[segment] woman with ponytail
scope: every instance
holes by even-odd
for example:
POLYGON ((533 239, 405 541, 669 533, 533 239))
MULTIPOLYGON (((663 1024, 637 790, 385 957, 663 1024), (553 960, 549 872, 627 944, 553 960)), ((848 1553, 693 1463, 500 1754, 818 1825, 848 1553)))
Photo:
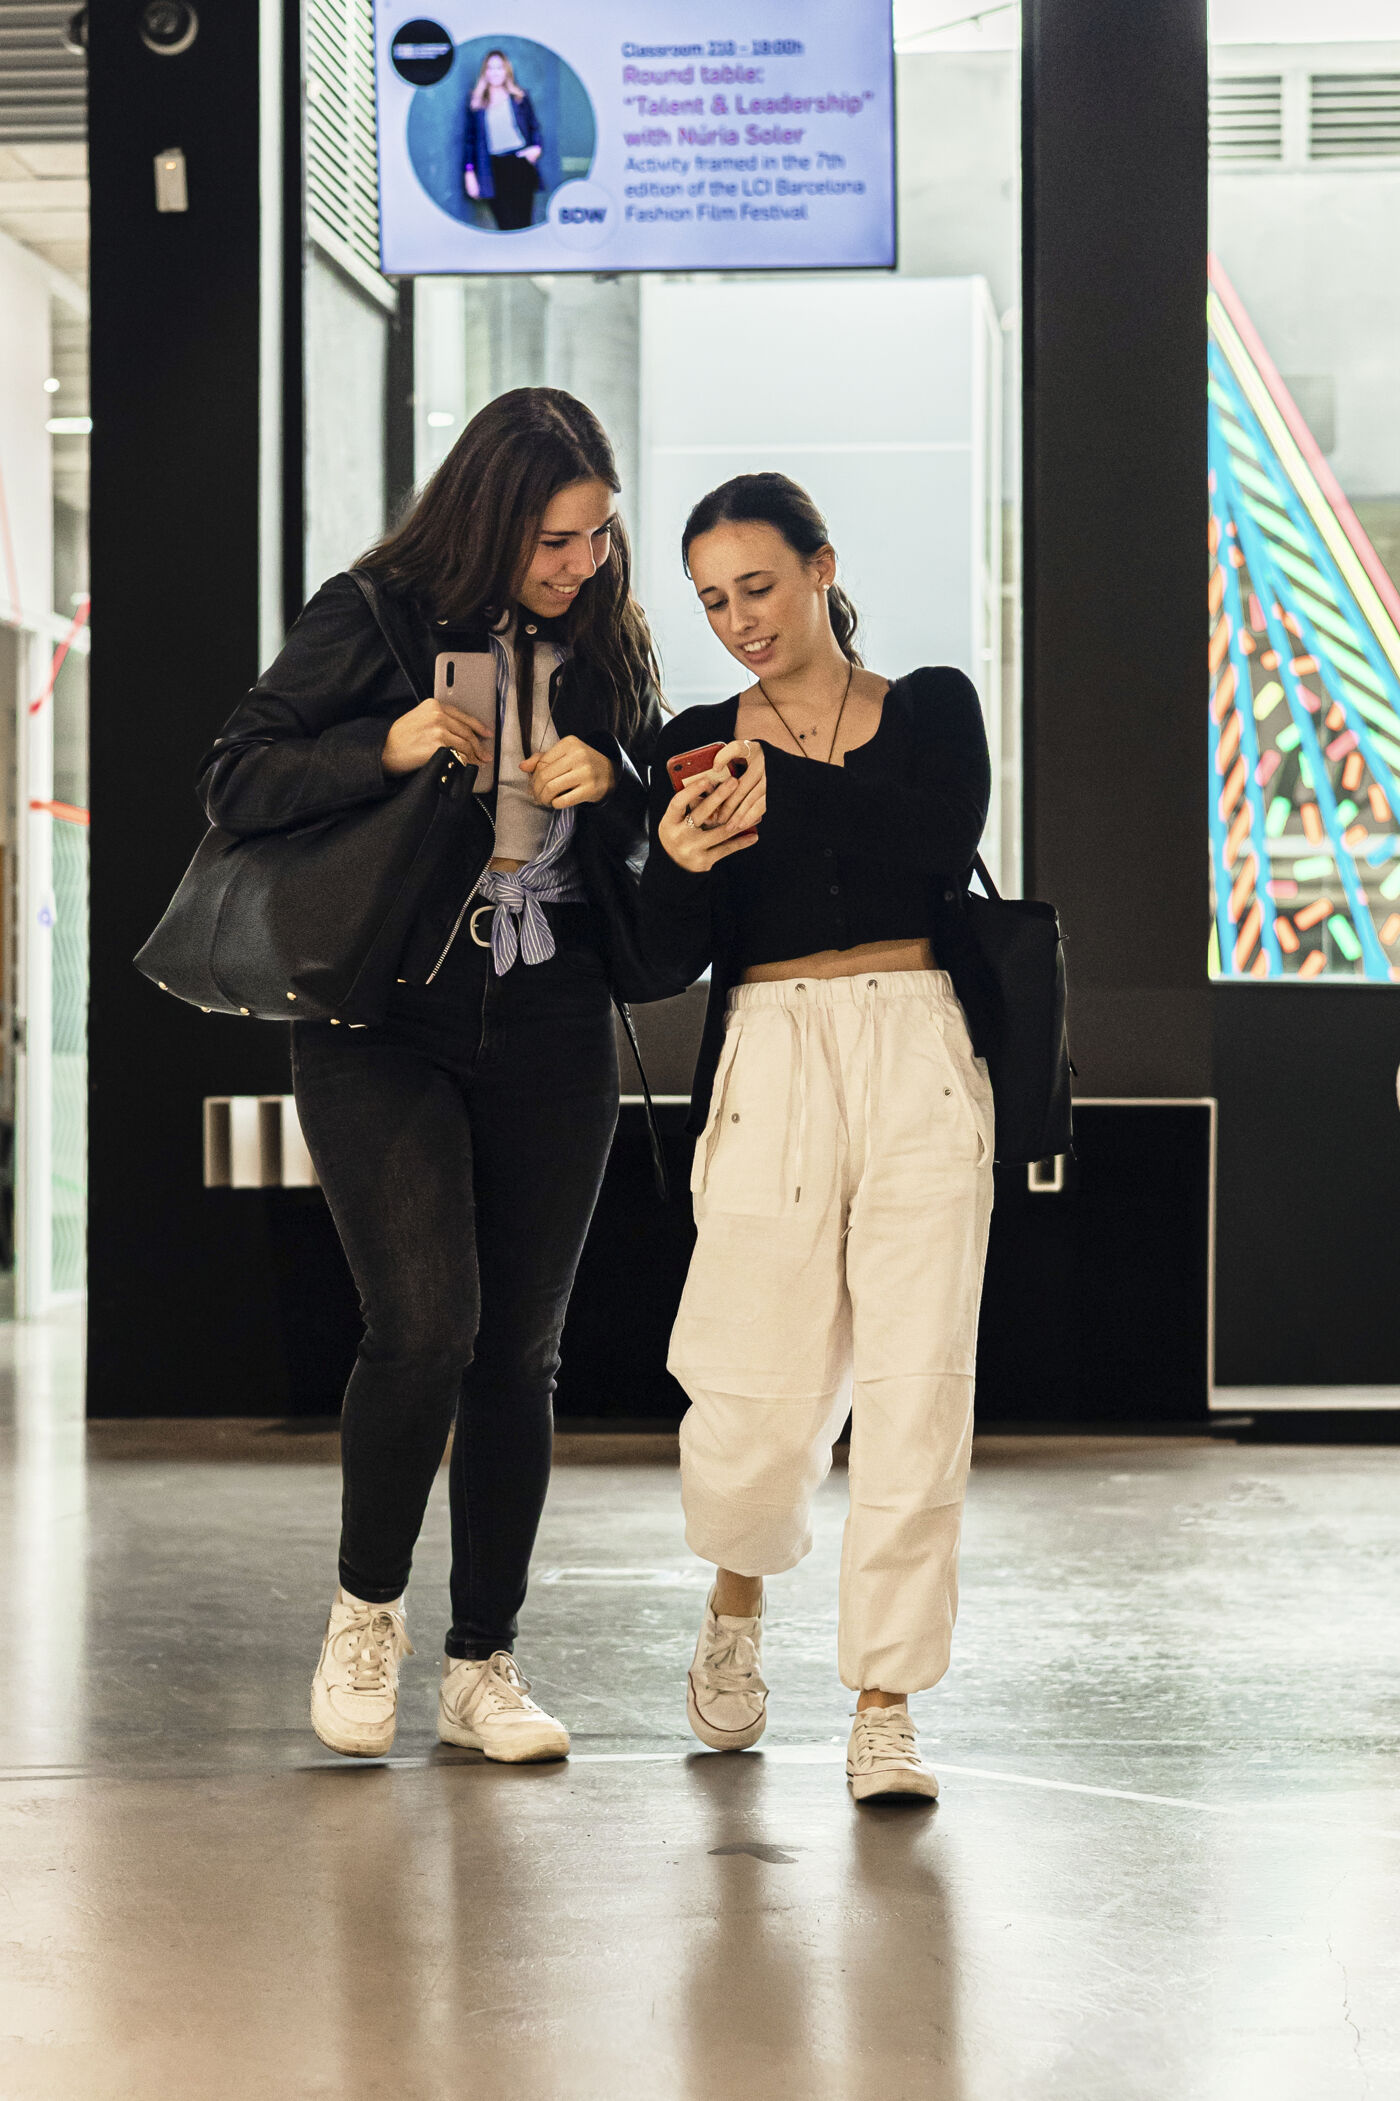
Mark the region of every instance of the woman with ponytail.
POLYGON ((765 1578, 794 1566, 811 1547, 810 1505, 850 1408, 850 1501, 841 1572, 838 1657, 842 1680, 858 1697, 846 1767, 853 1796, 936 1795, 937 1779, 920 1757, 906 1698, 936 1683, 947 1667, 956 1602, 960 1514, 970 1451, 975 1340, 992 1191, 992 1099, 984 1060, 985 1002, 962 921, 964 893, 990 801, 989 755, 976 691, 958 670, 922 668, 891 681, 864 668, 824 521, 808 495, 782 474, 740 475, 700 501, 685 527, 681 554, 715 634, 753 681, 727 702, 685 710, 661 732, 651 780, 652 849, 642 883, 643 929, 656 961, 690 980, 711 966, 709 1006, 691 1106, 697 1239, 668 1361, 692 1401, 680 1433, 687 1540, 717 1570, 687 1684, 690 1727, 714 1749, 746 1749, 764 1732, 767 1690, 760 1670, 765 1578), (717 757, 672 793, 666 761, 717 744, 717 757))

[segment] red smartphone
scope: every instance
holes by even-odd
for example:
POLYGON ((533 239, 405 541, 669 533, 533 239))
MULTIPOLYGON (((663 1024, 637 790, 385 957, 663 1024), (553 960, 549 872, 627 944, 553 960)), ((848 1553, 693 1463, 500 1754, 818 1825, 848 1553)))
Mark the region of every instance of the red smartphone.
MULTIPOLYGON (((674 790, 678 793, 689 778, 710 770, 723 745, 717 742, 673 756, 667 763, 667 772, 674 790)), ((743 763, 731 759, 728 770, 735 777, 741 777, 744 770, 743 763)), ((745 838, 757 837, 756 831, 751 829, 734 836, 745 838)))
MULTIPOLYGON (((717 742, 672 757, 667 763, 667 769, 674 791, 678 792, 687 780, 697 774, 709 771, 723 745, 717 742)), ((743 770, 737 761, 730 761, 730 772, 737 777, 743 770)))

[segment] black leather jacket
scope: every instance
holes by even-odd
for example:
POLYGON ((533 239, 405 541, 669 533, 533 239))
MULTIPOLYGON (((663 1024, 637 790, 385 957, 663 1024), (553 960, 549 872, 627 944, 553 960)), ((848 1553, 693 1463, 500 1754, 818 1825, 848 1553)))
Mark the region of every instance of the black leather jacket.
MULTIPOLYGON (((233 713, 200 769, 199 791, 211 823, 237 835, 299 826, 394 793, 395 781, 382 770, 381 755, 390 723, 432 693, 437 650, 487 650, 490 645, 486 621, 460 627, 437 621, 381 586, 379 596, 387 637, 351 575, 333 576, 316 592, 294 624, 279 655, 233 713)), ((617 784, 605 803, 578 806, 575 839, 580 874, 599 918, 613 988, 622 999, 658 998, 679 989, 675 976, 641 969, 635 933, 636 883, 646 855, 647 785, 651 756, 663 719, 658 697, 649 693, 640 728, 623 745, 609 728, 605 701, 571 659, 556 672, 551 705, 560 736, 575 735, 613 762, 617 784)), ((470 852, 426 897, 408 937, 400 968, 409 983, 429 982, 452 940, 494 844, 494 794, 482 798, 470 852)))

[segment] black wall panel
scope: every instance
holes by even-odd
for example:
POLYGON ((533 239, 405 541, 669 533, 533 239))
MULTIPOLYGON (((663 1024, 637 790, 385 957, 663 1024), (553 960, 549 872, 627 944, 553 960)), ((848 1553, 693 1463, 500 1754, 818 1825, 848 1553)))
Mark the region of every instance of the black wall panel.
POLYGON ((1024 79, 1025 513, 1025 748, 1028 888, 1060 906, 1070 974, 1072 1040, 1086 1095, 1209 1094, 1211 1009, 1205 964, 1209 919, 1205 748, 1207 87, 1206 0, 1027 0, 1024 79))
POLYGON ((201 1016, 165 999, 134 972, 130 958, 162 910, 203 828, 191 787, 200 756, 257 668, 259 235, 257 7, 200 7, 200 33, 189 52, 169 59, 146 52, 136 32, 138 6, 113 0, 90 10, 90 164, 92 203, 92 855, 89 1409, 98 1414, 198 1413, 279 1412, 286 1400, 272 1253, 259 1208, 212 1204, 201 1186, 201 1100, 207 1093, 281 1091, 286 1085, 286 1042, 279 1031, 201 1016), (187 155, 189 212, 160 215, 154 208, 153 156, 174 145, 187 155))
POLYGON ((1026 622, 1027 865, 1034 890, 1059 904, 1066 932, 1073 1044, 1084 1094, 1211 1094, 1219 1098, 1218 1379, 1221 1384, 1400 1384, 1400 1327, 1387 1263, 1400 1152, 1393 1074, 1400 1051, 1400 993, 1379 986, 1209 986, 1205 964, 1208 927, 1206 668, 1205 260, 1208 247, 1207 39, 1204 0, 1029 0, 1025 10, 1026 622))
POLYGON ((1396 1221, 1400 1198, 1400 1117, 1395 1078, 1400 1060, 1400 988, 1364 985, 1246 985, 1215 987, 1217 1088, 1220 1105, 1217 1380, 1223 1385, 1400 1385, 1400 1292, 1396 1221))

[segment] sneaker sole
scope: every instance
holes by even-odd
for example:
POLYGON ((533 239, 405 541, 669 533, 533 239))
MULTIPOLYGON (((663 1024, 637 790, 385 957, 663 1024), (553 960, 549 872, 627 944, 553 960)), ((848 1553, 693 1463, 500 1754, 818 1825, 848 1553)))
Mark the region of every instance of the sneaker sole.
POLYGON ((572 1741, 562 1729, 557 1735, 542 1738, 533 1744, 507 1751, 490 1749, 478 1733, 447 1718, 440 1709, 437 1734, 440 1742, 456 1747, 480 1751, 493 1762, 514 1763, 556 1762, 568 1758, 572 1741))
POLYGON ((725 1731, 717 1729, 705 1720, 696 1703, 692 1678, 687 1674, 687 1719, 694 1735, 709 1748, 719 1751, 741 1751, 751 1747, 760 1739, 766 1728, 766 1706, 756 1723, 743 1730, 725 1731))
POLYGON ((908 1800, 935 1800, 940 1792, 936 1776, 931 1773, 922 1775, 909 1772, 881 1772, 865 1774, 853 1774, 848 1771, 847 1780, 852 1796, 857 1802, 885 1798, 902 1798, 908 1800))
POLYGON ((315 1735, 326 1747, 344 1756, 368 1758, 382 1757, 391 1750, 396 1732, 396 1717, 389 1723, 387 1730, 378 1733, 354 1732, 320 1705, 313 1690, 310 1708, 310 1720, 315 1735))

